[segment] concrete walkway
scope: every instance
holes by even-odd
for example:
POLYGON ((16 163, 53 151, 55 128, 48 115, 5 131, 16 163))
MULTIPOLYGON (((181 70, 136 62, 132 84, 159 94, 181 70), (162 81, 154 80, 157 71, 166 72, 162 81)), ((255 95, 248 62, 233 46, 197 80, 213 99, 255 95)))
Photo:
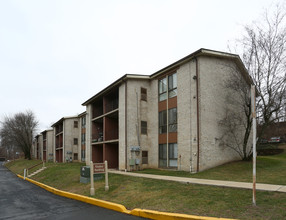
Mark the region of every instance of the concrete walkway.
MULTIPOLYGON (((147 178, 161 180, 173 181, 182 183, 191 184, 197 184, 215 186, 228 187, 246 189, 252 189, 253 185, 252 183, 244 182, 225 181, 219 180, 214 180, 204 179, 192 178, 184 177, 168 176, 158 175, 148 174, 129 172, 110 170, 109 169, 109 173, 125 175, 130 176, 147 178)), ((256 189, 259 190, 265 191, 282 192, 286 193, 286 185, 277 185, 267 184, 257 183, 256 185, 256 189)))

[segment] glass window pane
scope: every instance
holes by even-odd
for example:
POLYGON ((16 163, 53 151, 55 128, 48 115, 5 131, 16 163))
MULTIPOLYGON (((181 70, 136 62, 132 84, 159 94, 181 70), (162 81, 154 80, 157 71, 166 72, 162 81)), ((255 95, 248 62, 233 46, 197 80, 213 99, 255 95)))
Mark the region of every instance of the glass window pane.
POLYGON ((177 76, 175 72, 174 74, 173 74, 169 76, 168 77, 168 88, 169 90, 173 90, 173 89, 177 88, 177 76))
POLYGON ((162 101, 167 99, 167 93, 166 92, 159 95, 159 101, 162 101))
POLYGON ((169 98, 171 98, 177 96, 177 89, 172 89, 174 90, 169 91, 169 98))
POLYGON ((163 93, 167 91, 167 78, 162 78, 164 79, 159 80, 159 94, 163 93))
POLYGON ((160 134, 168 132, 167 131, 167 114, 166 109, 165 111, 159 112, 159 132, 160 134))
POLYGON ((177 132, 177 108, 173 108, 168 110, 169 111, 168 114, 168 126, 169 132, 177 132))
POLYGON ((169 133, 173 132, 177 132, 177 124, 173 124, 168 126, 169 132, 169 133))
POLYGON ((159 147, 159 166, 162 167, 167 167, 167 144, 160 144, 159 147))
POLYGON ((177 73, 173 74, 173 88, 177 88, 177 74, 175 74, 177 73))
POLYGON ((177 143, 171 143, 173 144, 169 144, 169 150, 168 148, 169 152, 168 151, 169 155, 169 166, 172 167, 177 167, 177 161, 178 155, 177 151, 178 151, 177 147, 177 143))

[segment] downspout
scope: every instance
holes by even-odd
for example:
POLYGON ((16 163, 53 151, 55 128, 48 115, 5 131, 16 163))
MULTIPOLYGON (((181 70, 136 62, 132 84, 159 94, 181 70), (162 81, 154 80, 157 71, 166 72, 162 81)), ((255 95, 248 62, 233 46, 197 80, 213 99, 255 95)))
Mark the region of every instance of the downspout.
POLYGON ((197 105, 197 172, 199 172, 199 167, 200 151, 200 123, 199 125, 200 121, 199 106, 199 73, 198 62, 197 57, 195 57, 196 67, 196 89, 197 105))
POLYGON ((127 79, 125 82, 125 171, 127 171, 127 79))

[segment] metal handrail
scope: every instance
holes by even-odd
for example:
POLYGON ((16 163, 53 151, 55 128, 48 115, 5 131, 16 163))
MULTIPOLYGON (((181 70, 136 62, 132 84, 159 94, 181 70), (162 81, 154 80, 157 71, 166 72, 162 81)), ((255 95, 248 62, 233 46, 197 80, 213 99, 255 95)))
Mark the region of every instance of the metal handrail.
POLYGON ((24 179, 27 175, 28 177, 28 171, 31 170, 31 169, 36 167, 42 164, 44 168, 44 163, 46 162, 43 161, 39 163, 25 169, 24 170, 24 179))

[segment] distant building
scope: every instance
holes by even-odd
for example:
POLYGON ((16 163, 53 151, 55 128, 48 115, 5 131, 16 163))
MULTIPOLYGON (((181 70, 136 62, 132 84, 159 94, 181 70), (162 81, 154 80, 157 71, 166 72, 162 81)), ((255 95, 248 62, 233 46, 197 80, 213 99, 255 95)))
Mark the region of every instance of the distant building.
POLYGON ((79 139, 80 141, 80 127, 79 123, 80 121, 78 116, 74 116, 72 117, 64 117, 52 125, 53 129, 54 139, 54 161, 57 162, 65 162, 78 161, 79 159, 79 152, 81 151, 80 146, 79 139))
POLYGON ((40 134, 36 135, 36 136, 34 140, 33 155, 35 159, 42 160, 43 150, 43 136, 40 134))
POLYGON ((80 147, 81 145, 80 153, 81 157, 80 158, 82 162, 85 162, 86 158, 86 112, 81 113, 79 116, 78 115, 80 122, 80 147))
MULTIPOLYGON (((227 162, 239 159, 238 155, 231 149, 222 146, 219 139, 222 135, 223 130, 219 124, 220 120, 225 116, 226 97, 231 91, 224 86, 223 82, 233 74, 233 68, 237 68, 245 79, 245 83, 250 85, 251 80, 241 60, 238 55, 203 49, 201 49, 150 75, 125 75, 83 103, 86 108, 86 154, 86 164, 92 161, 96 163, 107 160, 110 168, 114 168, 122 170, 130 170, 146 168, 168 168, 196 172, 210 168, 227 162)), ((63 126, 61 121, 53 126, 63 126)), ((55 134, 60 134, 63 129, 59 129, 55 134)), ((61 144, 58 149, 63 149, 61 144)))
POLYGON ((43 142, 43 158, 41 158, 45 161, 53 161, 54 155, 54 138, 53 129, 49 129, 42 132, 41 131, 43 142))

